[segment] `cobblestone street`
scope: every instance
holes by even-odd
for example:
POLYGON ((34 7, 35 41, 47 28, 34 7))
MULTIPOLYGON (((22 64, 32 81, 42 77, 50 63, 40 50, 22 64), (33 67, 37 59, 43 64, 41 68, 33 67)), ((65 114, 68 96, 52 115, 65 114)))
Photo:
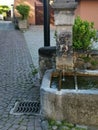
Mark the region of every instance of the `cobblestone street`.
POLYGON ((38 101, 39 99, 39 86, 33 85, 32 75, 31 72, 32 68, 30 67, 33 64, 31 56, 27 45, 23 34, 20 31, 12 29, 12 26, 11 29, 9 27, 7 30, 2 28, 0 31, 0 130, 41 130, 40 121, 40 120, 39 116, 27 115, 19 115, 21 116, 10 114, 10 110, 14 107, 16 101, 38 101))
MULTIPOLYGON (((44 33, 43 26, 33 26, 29 27, 29 31, 28 29, 25 33, 24 31, 24 36, 26 40, 26 42, 28 46, 31 56, 35 66, 39 67, 38 62, 38 50, 40 47, 44 47, 44 35, 43 31, 44 33)), ((56 42, 54 37, 55 29, 56 29, 55 26, 50 26, 50 46, 56 46, 56 42)))

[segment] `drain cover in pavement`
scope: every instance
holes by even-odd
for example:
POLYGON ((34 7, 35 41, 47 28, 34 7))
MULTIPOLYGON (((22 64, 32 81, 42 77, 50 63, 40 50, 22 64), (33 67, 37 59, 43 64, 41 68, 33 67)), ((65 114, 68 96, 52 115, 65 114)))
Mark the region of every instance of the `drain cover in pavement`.
POLYGON ((22 102, 16 102, 14 108, 11 109, 10 114, 18 115, 29 114, 31 115, 32 114, 36 115, 40 113, 40 102, 35 101, 31 102, 32 101, 28 102, 24 102, 26 101, 22 102))

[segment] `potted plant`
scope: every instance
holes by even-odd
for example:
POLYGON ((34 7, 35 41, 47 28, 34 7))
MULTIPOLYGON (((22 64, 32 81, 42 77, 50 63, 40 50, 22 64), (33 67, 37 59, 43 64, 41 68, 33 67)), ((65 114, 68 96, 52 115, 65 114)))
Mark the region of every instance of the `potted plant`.
POLYGON ((21 5, 17 5, 16 8, 18 12, 20 15, 20 20, 19 18, 18 23, 19 29, 23 30, 21 29, 27 29, 28 25, 28 24, 27 20, 29 15, 30 7, 27 5, 19 4, 21 5))

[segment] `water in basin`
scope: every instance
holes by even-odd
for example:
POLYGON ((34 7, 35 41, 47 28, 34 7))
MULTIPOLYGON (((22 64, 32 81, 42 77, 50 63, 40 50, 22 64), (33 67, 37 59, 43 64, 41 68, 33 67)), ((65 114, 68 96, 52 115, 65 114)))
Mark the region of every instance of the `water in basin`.
POLYGON ((60 89, 81 89, 79 90, 87 89, 85 90, 90 89, 98 89, 98 76, 76 76, 76 77, 72 75, 73 76, 66 75, 62 77, 61 80, 61 82, 59 76, 52 76, 51 81, 51 86, 49 87, 53 88, 57 88, 57 90, 60 86, 60 89), (66 80, 63 80, 64 79, 66 80))

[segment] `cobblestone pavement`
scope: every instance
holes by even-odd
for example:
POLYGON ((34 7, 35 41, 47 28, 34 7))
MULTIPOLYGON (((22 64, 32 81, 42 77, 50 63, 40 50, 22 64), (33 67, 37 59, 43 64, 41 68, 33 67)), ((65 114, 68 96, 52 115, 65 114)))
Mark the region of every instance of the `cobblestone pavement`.
MULTIPOLYGON (((44 37, 43 30, 43 26, 32 26, 25 32, 24 33, 24 34, 28 47, 30 51, 31 57, 32 55, 32 59, 33 61, 35 66, 39 67, 38 64, 38 50, 39 48, 44 46, 44 37)), ((55 28, 54 26, 50 26, 50 44, 51 46, 55 46, 56 44, 54 36, 55 28)))
POLYGON ((10 30, 8 29, 13 30, 13 25, 11 21, 2 21, 1 19, 0 24, 0 30, 10 30))
POLYGON ((39 116, 27 115, 22 115, 18 116, 11 114, 10 115, 10 111, 14 106, 16 101, 23 101, 27 100, 32 101, 39 100, 39 86, 37 86, 33 85, 33 82, 31 72, 32 68, 30 67, 33 63, 32 64, 32 59, 28 48, 23 35, 20 31, 8 28, 9 29, 1 29, 0 32, 0 130, 41 130, 40 121, 40 120, 39 116))

